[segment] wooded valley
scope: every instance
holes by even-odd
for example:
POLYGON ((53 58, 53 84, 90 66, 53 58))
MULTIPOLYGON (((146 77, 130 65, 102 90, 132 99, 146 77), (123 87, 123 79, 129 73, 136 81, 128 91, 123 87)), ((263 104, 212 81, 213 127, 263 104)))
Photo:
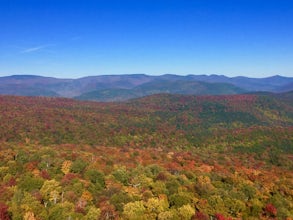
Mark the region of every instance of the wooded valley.
POLYGON ((0 219, 30 220, 49 219, 157 219, 161 220, 174 219, 198 219, 202 220, 215 219, 293 219, 293 92, 279 94, 262 93, 238 95, 202 96, 159 94, 121 102, 104 103, 100 102, 78 101, 72 99, 41 97, 0 96, 0 219))

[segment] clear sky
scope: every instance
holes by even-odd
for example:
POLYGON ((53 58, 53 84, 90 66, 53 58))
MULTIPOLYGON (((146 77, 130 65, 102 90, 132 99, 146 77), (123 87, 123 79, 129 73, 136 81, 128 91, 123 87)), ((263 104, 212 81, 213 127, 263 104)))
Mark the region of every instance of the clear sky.
POLYGON ((29 74, 69 78, 76 78, 89 75, 143 73, 153 75, 159 75, 168 73, 181 75, 194 74, 223 74, 229 76, 237 76, 264 77, 274 75, 293 76, 293 0, 154 0, 93 0, 0 0, 0 76, 16 74, 29 74))

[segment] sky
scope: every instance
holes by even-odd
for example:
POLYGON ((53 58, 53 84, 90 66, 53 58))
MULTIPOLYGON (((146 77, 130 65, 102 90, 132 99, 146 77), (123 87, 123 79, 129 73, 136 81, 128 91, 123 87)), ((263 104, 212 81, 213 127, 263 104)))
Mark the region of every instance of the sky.
POLYGON ((182 75, 195 74, 219 74, 230 76, 265 77, 275 75, 289 76, 293 77, 293 0, 119 0, 0 0, 0 76, 19 74, 27 74, 67 78, 77 78, 90 75, 127 74, 143 73, 151 75, 174 74, 182 75))

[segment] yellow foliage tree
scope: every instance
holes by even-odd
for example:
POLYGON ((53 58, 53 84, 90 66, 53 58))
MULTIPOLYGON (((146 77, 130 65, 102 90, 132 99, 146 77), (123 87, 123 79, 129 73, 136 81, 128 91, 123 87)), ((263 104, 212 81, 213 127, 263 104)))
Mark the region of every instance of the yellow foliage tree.
POLYGON ((84 218, 84 220, 97 220, 99 219, 101 214, 101 210, 100 209, 93 206, 91 207, 90 207, 88 212, 84 218))
POLYGON ((147 212, 156 218, 158 215, 158 214, 167 210, 169 206, 168 201, 164 199, 154 198, 150 198, 145 204, 145 206, 147 210, 147 212))
POLYGON ((23 217, 24 219, 25 220, 36 220, 36 219, 33 212, 29 211, 25 213, 23 217))
POLYGON ((191 218, 195 213, 195 209, 193 207, 192 208, 190 204, 186 204, 188 205, 183 205, 182 207, 178 208, 178 214, 181 220, 187 220, 191 219, 191 218))
POLYGON ((83 192, 81 198, 86 201, 92 201, 93 199, 93 198, 92 194, 88 191, 87 190, 83 192))
POLYGON ((72 161, 68 160, 65 160, 62 164, 61 171, 65 174, 69 173, 72 165, 72 161))
MULTIPOLYGON (((54 179, 50 180, 46 180, 40 190, 40 192, 43 197, 45 201, 53 201, 56 205, 58 198, 59 200, 60 195, 61 187, 59 183, 54 179)), ((46 202, 45 205, 46 207, 46 202)))
POLYGON ((144 206, 143 201, 134 201, 136 202, 131 202, 126 204, 124 207, 123 213, 124 219, 133 220, 141 220, 148 219, 146 218, 148 217, 144 216, 146 209, 144 206))
POLYGON ((176 216, 173 210, 170 210, 162 212, 158 215, 158 220, 165 220, 176 219, 176 216))

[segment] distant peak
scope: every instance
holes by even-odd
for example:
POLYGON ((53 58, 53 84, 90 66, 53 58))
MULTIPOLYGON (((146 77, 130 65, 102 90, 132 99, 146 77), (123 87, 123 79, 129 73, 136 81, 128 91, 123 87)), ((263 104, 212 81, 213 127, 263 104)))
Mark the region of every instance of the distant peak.
POLYGON ((283 76, 276 74, 278 75, 274 75, 270 77, 267 78, 285 78, 283 76))
POLYGON ((19 79, 34 78, 39 78, 42 76, 32 75, 12 75, 9 77, 19 79))

